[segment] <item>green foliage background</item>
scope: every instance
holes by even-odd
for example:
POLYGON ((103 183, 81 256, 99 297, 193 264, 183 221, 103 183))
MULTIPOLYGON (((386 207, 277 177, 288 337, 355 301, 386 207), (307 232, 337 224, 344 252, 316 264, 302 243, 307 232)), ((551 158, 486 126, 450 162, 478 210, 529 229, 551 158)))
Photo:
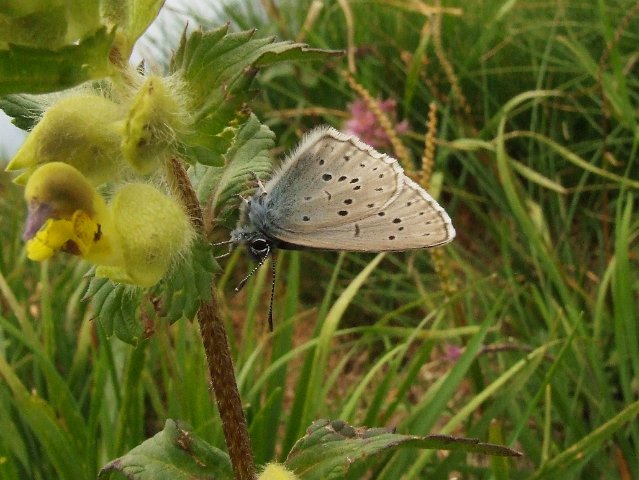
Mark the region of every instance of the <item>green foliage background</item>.
MULTIPOLYGON (((259 28, 258 35, 303 40, 318 48, 347 49, 351 34, 357 81, 377 97, 397 99, 399 119, 407 119, 411 130, 402 138, 419 167, 429 102, 436 102, 440 111, 435 169, 443 178, 440 200, 452 216, 459 237, 445 249, 446 271, 457 287, 454 295, 443 291, 427 252, 376 256, 287 252, 278 256, 279 278, 276 301, 276 332, 268 336, 265 321, 270 269, 263 267, 239 296, 231 291, 248 267, 241 251, 231 256, 218 280, 256 456, 259 464, 284 455, 315 418, 336 418, 373 427, 395 425, 401 434, 455 433, 505 443, 525 452, 524 459, 492 462, 458 452, 439 459, 434 453, 404 449, 377 461, 373 478, 443 478, 453 470, 468 478, 639 478, 638 326, 637 191, 638 16, 636 2, 533 2, 523 1, 445 2, 441 23, 408 7, 419 2, 351 1, 350 17, 340 2, 327 1, 314 20, 308 17, 312 1, 282 1, 266 11, 256 2, 241 2, 218 12, 211 27, 228 18, 237 29, 259 28)), ((26 261, 20 237, 23 218, 19 194, 3 175, 0 223, 0 379, 0 478, 94 478, 99 468, 161 429, 166 417, 184 420, 208 443, 223 446, 223 436, 211 405, 201 344, 195 324, 156 322, 144 326, 155 333, 135 349, 103 334, 83 298, 87 266, 61 257, 40 266, 26 261)), ((347 58, 318 64, 274 66, 256 77, 260 91, 252 105, 255 115, 272 128, 282 148, 293 146, 302 131, 322 122, 338 126, 349 116, 347 104, 357 98, 340 72, 347 67, 347 58)), ((353 470, 350 478, 362 478, 362 470, 353 470)))

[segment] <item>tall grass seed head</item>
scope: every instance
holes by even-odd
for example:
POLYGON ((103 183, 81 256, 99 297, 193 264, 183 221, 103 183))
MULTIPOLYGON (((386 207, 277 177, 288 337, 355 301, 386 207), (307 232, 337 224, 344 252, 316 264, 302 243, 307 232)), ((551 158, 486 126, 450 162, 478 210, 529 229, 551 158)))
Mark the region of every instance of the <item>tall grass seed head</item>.
POLYGON ((118 176, 122 163, 120 149, 121 136, 118 126, 124 113, 121 106, 102 96, 83 92, 63 97, 51 106, 45 113, 7 167, 7 171, 16 170, 26 170, 16 179, 16 183, 24 184, 32 173, 40 166, 52 162, 63 162, 73 166, 80 172, 94 185, 99 185, 118 176))
POLYGON ((135 94, 130 104, 130 108, 124 122, 122 136, 121 149, 124 157, 135 171, 144 175, 149 174, 156 170, 159 164, 173 154, 179 140, 189 129, 189 113, 183 87, 180 81, 173 77, 162 77, 151 75, 144 80, 135 94))

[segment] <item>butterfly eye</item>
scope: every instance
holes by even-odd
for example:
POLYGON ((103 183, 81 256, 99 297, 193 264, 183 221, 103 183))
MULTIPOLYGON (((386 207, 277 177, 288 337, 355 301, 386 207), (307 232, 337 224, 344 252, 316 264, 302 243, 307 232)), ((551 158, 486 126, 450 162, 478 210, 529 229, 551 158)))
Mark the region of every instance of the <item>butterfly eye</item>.
POLYGON ((258 237, 251 240, 250 245, 250 250, 251 254, 258 258, 262 258, 269 254, 270 250, 270 245, 268 241, 264 238, 258 237))

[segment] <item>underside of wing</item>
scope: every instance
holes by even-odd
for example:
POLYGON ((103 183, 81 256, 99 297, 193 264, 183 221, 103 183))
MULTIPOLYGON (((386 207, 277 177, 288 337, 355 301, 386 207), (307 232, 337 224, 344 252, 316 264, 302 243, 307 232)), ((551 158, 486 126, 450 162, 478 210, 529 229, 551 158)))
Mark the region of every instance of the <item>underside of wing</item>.
POLYGON ((271 233, 278 239, 291 244, 319 249, 374 252, 379 251, 398 251, 425 248, 446 244, 454 238, 455 232, 450 218, 440 205, 423 189, 404 175, 400 193, 391 203, 367 217, 339 225, 302 231, 282 229, 277 226, 271 229, 271 233))
POLYGON ((310 133, 284 163, 281 169, 265 186, 266 194, 263 200, 269 217, 267 223, 288 231, 311 232, 326 227, 336 227, 353 223, 369 216, 393 200, 399 193, 402 187, 403 171, 396 160, 375 150, 354 137, 339 132, 331 128, 319 128, 310 133))

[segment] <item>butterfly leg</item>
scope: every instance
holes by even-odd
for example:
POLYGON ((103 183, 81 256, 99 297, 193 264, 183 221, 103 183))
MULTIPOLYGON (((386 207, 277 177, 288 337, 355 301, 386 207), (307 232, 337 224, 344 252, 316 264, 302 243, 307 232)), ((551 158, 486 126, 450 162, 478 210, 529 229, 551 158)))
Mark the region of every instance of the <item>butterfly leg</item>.
POLYGON ((233 239, 228 239, 230 240, 221 241, 223 242, 218 242, 210 244, 212 246, 217 246, 230 244, 235 242, 235 240, 233 239))
POLYGON ((218 259, 224 258, 228 256, 232 253, 233 249, 233 245, 236 241, 234 239, 230 239, 228 240, 214 243, 210 244, 213 248, 214 247, 222 245, 229 245, 229 252, 213 257, 217 260, 218 259))
POLYGON ((252 176, 253 176, 257 183, 261 193, 263 194, 267 193, 265 188, 263 184, 255 172, 250 172, 252 176))

